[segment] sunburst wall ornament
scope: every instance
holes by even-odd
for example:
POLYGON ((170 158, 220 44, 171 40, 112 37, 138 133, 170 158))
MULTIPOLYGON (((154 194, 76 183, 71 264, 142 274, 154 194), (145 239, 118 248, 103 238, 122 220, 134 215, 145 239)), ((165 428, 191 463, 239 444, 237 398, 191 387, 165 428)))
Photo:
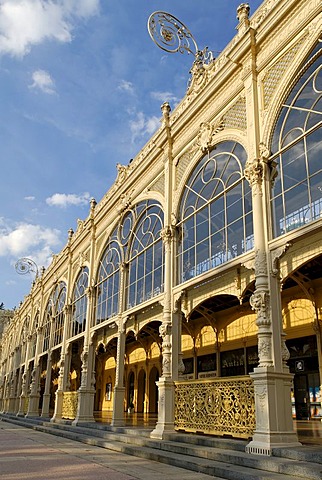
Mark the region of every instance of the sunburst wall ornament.
POLYGON ((170 53, 176 53, 178 52, 182 54, 186 53, 194 55, 199 61, 202 59, 204 64, 213 61, 213 53, 206 47, 201 51, 198 47, 197 43, 189 29, 179 20, 174 16, 166 12, 160 11, 156 11, 149 16, 148 23, 148 29, 150 36, 156 45, 163 50, 170 53))

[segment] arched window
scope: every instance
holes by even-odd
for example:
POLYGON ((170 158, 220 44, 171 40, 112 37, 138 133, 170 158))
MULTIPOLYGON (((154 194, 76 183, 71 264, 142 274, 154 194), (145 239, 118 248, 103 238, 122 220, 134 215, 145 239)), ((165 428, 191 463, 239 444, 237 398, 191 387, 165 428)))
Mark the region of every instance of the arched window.
POLYGON ((163 291, 163 266, 164 262, 162 241, 160 235, 163 224, 163 213, 160 205, 156 201, 148 200, 139 203, 127 211, 109 239, 100 263, 96 285, 97 289, 96 302, 96 325, 119 313, 120 267, 123 262, 128 266, 128 275, 126 280, 125 297, 125 308, 130 308, 149 299, 163 291))
POLYGON ((63 338, 64 320, 64 309, 66 298, 66 286, 64 282, 59 282, 54 291, 52 297, 54 309, 53 314, 53 347, 61 343, 63 338))
POLYGON ((96 325, 117 314, 119 310, 120 266, 122 262, 122 254, 117 235, 117 228, 111 236, 100 261, 96 287, 96 301, 95 305, 96 309, 95 315, 96 321, 96 325))
POLYGON ((219 144, 199 161, 189 178, 185 186, 180 206, 178 226, 181 230, 181 239, 178 251, 179 277, 179 283, 201 274, 230 260, 253 248, 253 231, 252 212, 251 189, 243 174, 246 160, 246 152, 240 144, 232 141, 226 141, 219 144))
POLYGON ((64 321, 64 309, 66 298, 66 286, 64 282, 59 282, 54 289, 48 301, 45 313, 45 317, 43 327, 44 336, 43 339, 43 352, 47 351, 50 346, 50 341, 51 333, 53 336, 53 346, 55 346, 62 342, 63 337, 64 321))
POLYGON ((86 326, 86 322, 87 300, 86 290, 88 286, 88 278, 89 272, 87 267, 83 267, 76 281, 74 288, 72 299, 72 305, 71 328, 70 335, 72 337, 81 333, 85 331, 86 326))
POLYGON ((53 313, 53 305, 52 298, 50 298, 47 304, 43 326, 43 346, 42 351, 44 352, 48 350, 49 348, 50 338, 51 328, 53 313))
POLYGON ((322 213, 322 164, 321 160, 322 142, 322 67, 321 63, 322 53, 321 44, 319 44, 302 70, 302 75, 282 107, 274 132, 272 143, 272 162, 276 162, 276 166, 278 174, 273 188, 271 200, 274 220, 274 236, 279 236, 321 217, 322 213))
POLYGON ((160 234, 163 227, 163 212, 160 204, 151 200, 140 202, 124 216, 122 224, 122 236, 124 240, 124 246, 126 246, 126 239, 128 239, 128 244, 127 259, 129 266, 128 279, 126 291, 126 302, 127 308, 137 305, 157 295, 163 291, 163 281, 164 257, 162 240, 160 234))

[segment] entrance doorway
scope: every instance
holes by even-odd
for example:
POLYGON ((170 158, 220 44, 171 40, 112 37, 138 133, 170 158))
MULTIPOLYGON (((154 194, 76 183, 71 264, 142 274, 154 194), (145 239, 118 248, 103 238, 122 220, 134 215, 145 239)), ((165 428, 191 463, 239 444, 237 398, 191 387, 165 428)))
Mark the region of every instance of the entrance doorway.
POLYGON ((149 413, 157 413, 158 411, 158 387, 156 383, 159 379, 159 372, 157 368, 153 367, 150 372, 149 379, 149 413))
POLYGON ((294 386, 292 402, 293 412, 293 417, 297 420, 321 419, 322 413, 319 369, 317 351, 317 344, 315 335, 302 338, 290 340, 286 342, 291 356, 289 362, 290 370, 294 375, 294 386))

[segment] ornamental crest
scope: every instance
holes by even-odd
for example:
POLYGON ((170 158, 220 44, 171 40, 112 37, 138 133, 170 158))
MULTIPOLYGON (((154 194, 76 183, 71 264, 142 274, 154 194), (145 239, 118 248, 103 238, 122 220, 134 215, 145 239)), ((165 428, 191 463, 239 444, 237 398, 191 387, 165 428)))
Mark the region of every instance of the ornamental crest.
POLYGON ((216 126, 206 122, 201 123, 199 131, 197 137, 196 142, 196 146, 203 152, 209 151, 213 144, 213 137, 220 131, 224 129, 224 123, 222 119, 221 119, 216 126))

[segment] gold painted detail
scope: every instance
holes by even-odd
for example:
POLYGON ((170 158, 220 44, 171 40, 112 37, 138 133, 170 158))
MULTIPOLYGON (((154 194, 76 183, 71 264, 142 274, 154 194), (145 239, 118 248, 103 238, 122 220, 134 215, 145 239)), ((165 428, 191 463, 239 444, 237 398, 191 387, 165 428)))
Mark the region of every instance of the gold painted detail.
POLYGON ((251 437, 255 429, 255 411, 254 388, 252 379, 247 376, 242 377, 237 377, 221 378, 209 380, 200 380, 176 382, 175 387, 175 429, 190 432, 202 432, 208 434, 221 435, 229 435, 240 438, 247 438, 251 437))
POLYGON ((63 392, 63 400, 62 413, 62 417, 68 419, 74 419, 76 418, 78 403, 78 393, 75 391, 71 392, 63 392))

